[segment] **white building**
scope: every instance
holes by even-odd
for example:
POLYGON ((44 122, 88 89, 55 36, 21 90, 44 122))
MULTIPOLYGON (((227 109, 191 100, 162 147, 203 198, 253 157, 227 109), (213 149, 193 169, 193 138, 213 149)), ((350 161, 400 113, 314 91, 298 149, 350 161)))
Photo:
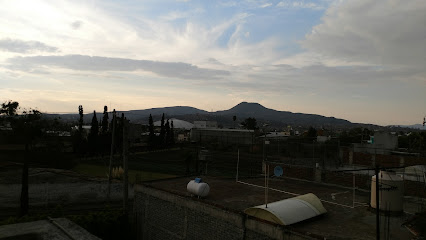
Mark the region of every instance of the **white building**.
POLYGON ((194 121, 194 128, 217 128, 218 126, 217 122, 215 121, 194 121))

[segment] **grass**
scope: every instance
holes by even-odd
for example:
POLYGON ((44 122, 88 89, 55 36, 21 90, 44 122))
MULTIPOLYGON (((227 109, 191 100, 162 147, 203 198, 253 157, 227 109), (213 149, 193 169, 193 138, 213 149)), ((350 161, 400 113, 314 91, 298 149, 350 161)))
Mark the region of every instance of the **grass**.
MULTIPOLYGON (((79 164, 72 169, 72 170, 76 172, 90 176, 107 178, 108 169, 109 168, 104 166, 91 164, 79 164)), ((138 170, 129 170, 129 181, 130 183, 134 183, 136 179, 137 176, 139 176, 139 180, 143 181, 147 181, 161 179, 176 177, 175 175, 166 174, 162 173, 151 172, 138 170)))

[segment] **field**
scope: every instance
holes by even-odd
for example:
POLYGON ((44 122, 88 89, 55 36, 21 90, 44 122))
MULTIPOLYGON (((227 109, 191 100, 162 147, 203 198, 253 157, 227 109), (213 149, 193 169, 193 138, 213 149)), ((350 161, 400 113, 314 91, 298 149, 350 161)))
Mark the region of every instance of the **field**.
MULTIPOLYGON (((94 177, 97 177, 106 178, 108 173, 108 168, 109 167, 105 166, 90 164, 79 164, 73 168, 72 171, 86 175, 94 177)), ((171 178, 176 176, 174 175, 146 171, 136 170, 129 170, 129 181, 130 183, 134 183, 136 179, 139 181, 147 181, 160 179, 171 178)))

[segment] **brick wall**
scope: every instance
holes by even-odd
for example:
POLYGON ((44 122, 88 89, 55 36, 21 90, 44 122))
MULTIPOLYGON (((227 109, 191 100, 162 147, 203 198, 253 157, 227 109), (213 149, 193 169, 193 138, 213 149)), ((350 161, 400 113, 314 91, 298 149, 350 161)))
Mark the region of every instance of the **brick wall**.
POLYGON ((357 152, 353 152, 353 164, 358 165, 371 166, 373 165, 372 156, 371 154, 357 152))
POLYGON ((350 159, 351 152, 353 159, 353 164, 363 166, 369 166, 374 167, 376 163, 383 167, 396 167, 404 165, 407 166, 418 165, 422 165, 426 164, 426 157, 414 156, 397 155, 383 154, 375 154, 358 152, 354 152, 350 149, 346 147, 342 147, 340 151, 341 151, 342 161, 343 164, 351 164, 350 159))
POLYGON ((305 239, 319 239, 293 231, 284 226, 282 226, 255 219, 240 212, 230 211, 223 208, 182 196, 145 186, 139 185, 135 187, 134 210, 134 222, 137 234, 137 239, 227 239, 248 239, 253 240, 276 239, 300 240, 305 239))
POLYGON ((404 180, 404 195, 413 196, 424 197, 422 198, 426 197, 426 194, 425 183, 421 182, 417 182, 408 180, 404 180))

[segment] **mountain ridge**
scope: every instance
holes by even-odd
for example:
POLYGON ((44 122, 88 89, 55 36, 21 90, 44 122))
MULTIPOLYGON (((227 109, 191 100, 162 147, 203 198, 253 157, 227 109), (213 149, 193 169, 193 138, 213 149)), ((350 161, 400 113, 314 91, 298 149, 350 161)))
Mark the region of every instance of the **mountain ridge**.
MULTIPOLYGON (((349 121, 333 117, 328 117, 315 114, 299 113, 295 113, 287 111, 280 111, 264 107, 264 106, 258 103, 248 102, 242 102, 229 109, 211 112, 188 106, 177 106, 157 108, 123 111, 117 111, 117 115, 119 116, 124 112, 125 117, 132 121, 132 122, 144 124, 148 123, 148 118, 150 114, 156 119, 161 118, 161 115, 164 113, 167 119, 173 117, 188 121, 204 120, 215 121, 224 126, 232 126, 234 123, 232 118, 236 115, 238 123, 249 117, 256 118, 260 124, 260 122, 267 123, 270 125, 290 125, 311 126, 336 125, 345 126, 354 124, 349 121)), ((80 115, 76 114, 47 114, 51 117, 61 117, 61 119, 68 121, 77 121, 80 115)), ((93 113, 84 114, 84 122, 90 122, 93 113)), ((103 113, 97 113, 97 118, 100 119, 103 113)))

